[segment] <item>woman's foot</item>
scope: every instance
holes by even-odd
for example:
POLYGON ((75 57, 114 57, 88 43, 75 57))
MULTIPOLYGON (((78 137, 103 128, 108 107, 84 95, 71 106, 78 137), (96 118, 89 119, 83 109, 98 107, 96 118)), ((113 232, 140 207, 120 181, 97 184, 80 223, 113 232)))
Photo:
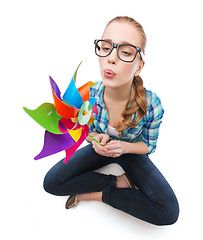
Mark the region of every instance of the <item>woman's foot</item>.
POLYGON ((76 207, 79 201, 102 201, 102 192, 94 192, 92 193, 87 193, 81 194, 70 196, 67 200, 65 205, 66 209, 69 209, 73 207, 76 207))
POLYGON ((65 209, 69 209, 73 207, 76 207, 78 203, 77 195, 72 195, 74 196, 71 196, 67 199, 65 207, 67 208, 65 209))

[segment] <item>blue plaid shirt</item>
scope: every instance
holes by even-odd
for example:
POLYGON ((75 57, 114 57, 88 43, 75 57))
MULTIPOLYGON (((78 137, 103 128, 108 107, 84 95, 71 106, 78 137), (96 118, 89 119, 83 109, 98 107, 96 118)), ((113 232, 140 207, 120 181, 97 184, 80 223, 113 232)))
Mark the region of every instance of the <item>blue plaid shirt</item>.
MULTIPOLYGON (((146 93, 147 105, 147 112, 143 119, 138 123, 136 127, 132 128, 128 127, 123 131, 123 135, 121 138, 120 136, 116 137, 110 135, 111 139, 116 140, 124 141, 128 142, 133 143, 140 141, 144 142, 148 146, 149 154, 155 151, 158 137, 160 124, 161 124, 164 111, 160 100, 156 94, 150 91, 145 89, 146 93)), ((97 82, 90 90, 90 96, 97 98, 98 115, 94 114, 95 119, 90 129, 90 132, 107 133, 108 122, 109 122, 108 116, 108 112, 106 108, 104 103, 103 96, 104 86, 102 82, 97 82)), ((132 117, 132 122, 134 122, 136 118, 136 113, 134 113, 132 117)))

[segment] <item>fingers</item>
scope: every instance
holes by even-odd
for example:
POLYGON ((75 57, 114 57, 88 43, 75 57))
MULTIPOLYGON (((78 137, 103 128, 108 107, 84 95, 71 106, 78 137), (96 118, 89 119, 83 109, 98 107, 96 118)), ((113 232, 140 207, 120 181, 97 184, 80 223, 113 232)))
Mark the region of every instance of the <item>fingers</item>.
POLYGON ((102 144, 102 146, 97 143, 94 141, 92 142, 92 146, 97 153, 104 156, 110 156, 109 153, 110 155, 110 151, 108 149, 104 148, 104 147, 109 140, 109 135, 105 134, 99 134, 95 136, 95 139, 102 144))
POLYGON ((111 153, 112 155, 113 153, 114 157, 117 157, 123 154, 123 146, 121 141, 111 141, 105 145, 105 148, 109 150, 111 153))
POLYGON ((94 142, 92 144, 93 149, 94 147, 95 152, 99 154, 99 155, 108 156, 108 157, 112 155, 110 155, 111 152, 107 149, 102 146, 101 147, 98 143, 94 142))
POLYGON ((122 145, 120 141, 111 141, 105 145, 105 148, 111 151, 117 151, 117 150, 122 148, 122 145))
POLYGON ((101 146, 95 142, 93 143, 93 147, 95 151, 96 152, 100 155, 108 157, 115 157, 113 158, 120 156, 121 154, 122 153, 118 150, 109 150, 106 148, 101 146))
POLYGON ((92 146, 96 152, 100 155, 108 157, 114 157, 112 158, 118 157, 123 154, 123 147, 122 142, 117 140, 113 140, 109 142, 109 136, 106 134, 100 134, 95 137, 103 146, 101 146, 97 143, 94 141, 92 142, 92 146))
POLYGON ((102 145, 106 145, 106 144, 109 140, 109 135, 105 134, 99 134, 98 136, 97 134, 97 139, 102 145))

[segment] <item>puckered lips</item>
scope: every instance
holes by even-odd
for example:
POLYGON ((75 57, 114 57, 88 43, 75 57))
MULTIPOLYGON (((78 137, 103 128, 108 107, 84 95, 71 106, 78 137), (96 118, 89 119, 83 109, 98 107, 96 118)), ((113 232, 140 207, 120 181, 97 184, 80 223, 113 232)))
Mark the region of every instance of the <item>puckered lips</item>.
POLYGON ((105 69, 104 72, 104 76, 107 78, 114 78, 116 74, 115 72, 114 72, 110 69, 105 69))

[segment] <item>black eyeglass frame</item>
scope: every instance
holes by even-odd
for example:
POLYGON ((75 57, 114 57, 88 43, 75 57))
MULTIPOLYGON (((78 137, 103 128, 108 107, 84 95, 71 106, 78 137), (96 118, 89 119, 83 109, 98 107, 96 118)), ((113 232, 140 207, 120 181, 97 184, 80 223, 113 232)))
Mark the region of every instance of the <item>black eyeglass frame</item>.
POLYGON ((144 62, 144 53, 143 53, 141 48, 137 46, 131 44, 123 43, 125 44, 120 44, 114 43, 108 40, 99 39, 95 39, 97 40, 94 40, 95 48, 95 54, 100 57, 106 57, 110 55, 114 48, 118 49, 117 50, 117 55, 120 60, 124 62, 133 62, 135 59, 138 53, 140 54, 142 62, 143 60, 144 62), (121 46, 130 46, 135 48, 136 49, 136 53, 133 59, 134 60, 128 61, 124 60, 120 58, 119 53, 119 47, 121 46), (97 50, 98 42, 101 41, 102 41, 110 43, 112 46, 111 50, 109 52, 106 56, 101 56, 97 54, 97 50))

